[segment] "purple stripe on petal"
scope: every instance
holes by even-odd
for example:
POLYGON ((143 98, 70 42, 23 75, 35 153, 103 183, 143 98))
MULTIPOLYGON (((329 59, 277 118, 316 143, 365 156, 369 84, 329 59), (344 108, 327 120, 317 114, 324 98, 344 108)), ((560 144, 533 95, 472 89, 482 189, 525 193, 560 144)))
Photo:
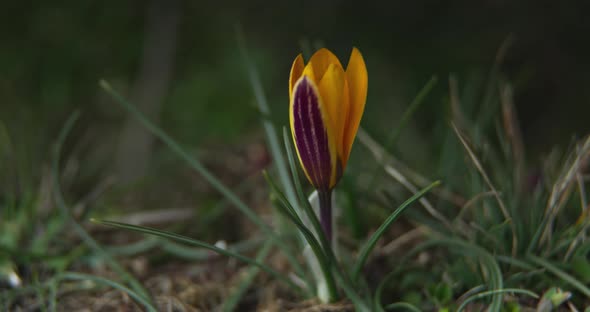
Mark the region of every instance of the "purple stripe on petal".
POLYGON ((296 87, 293 93, 293 101, 294 127, 295 142, 301 161, 309 176, 313 185, 319 189, 325 190, 329 189, 331 174, 331 159, 329 149, 327 132, 321 114, 319 106, 319 97, 316 91, 307 77, 303 77, 296 87))
POLYGON ((295 141, 301 160, 301 161, 308 174, 314 187, 318 182, 316 164, 315 149, 313 144, 313 140, 310 139, 311 135, 310 121, 308 117, 308 110, 305 109, 308 97, 308 92, 306 87, 302 81, 294 93, 294 106, 293 104, 294 116, 295 141))

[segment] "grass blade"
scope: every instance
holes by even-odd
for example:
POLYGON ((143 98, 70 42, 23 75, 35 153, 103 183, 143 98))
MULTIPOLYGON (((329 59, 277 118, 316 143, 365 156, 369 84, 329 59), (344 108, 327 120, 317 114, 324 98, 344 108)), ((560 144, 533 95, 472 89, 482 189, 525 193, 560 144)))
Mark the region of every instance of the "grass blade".
POLYGON ((285 126, 283 129, 283 137, 286 150, 294 182, 295 187, 299 200, 303 207, 307 217, 314 229, 314 233, 321 243, 326 254, 330 253, 331 248, 326 236, 321 226, 320 222, 311 205, 309 201, 303 192, 295 158, 292 147, 290 138, 287 130, 285 126))
POLYGON ((320 244, 312 232, 303 224, 301 220, 296 214, 293 208, 285 196, 276 185, 272 179, 265 173, 265 176, 275 195, 277 195, 279 200, 282 205, 277 205, 277 207, 298 229, 305 238, 315 254, 320 266, 326 280, 330 298, 328 300, 335 300, 338 296, 331 268, 333 264, 326 255, 320 244))
MULTIPOLYGON (((266 136, 269 148, 273 157, 273 164, 277 170, 278 175, 287 197, 291 203, 296 203, 296 198, 293 184, 290 178, 276 128, 270 120, 266 119, 261 119, 266 136)), ((242 54, 248 74, 249 78, 259 111, 265 116, 269 116, 271 113, 258 72, 250 58, 248 52, 245 39, 241 28, 237 27, 236 33, 237 37, 238 45, 242 54)))
POLYGON ((358 296, 358 295, 345 279, 340 273, 337 273, 336 276, 338 283, 340 284, 346 295, 353 303, 355 307, 355 311, 365 312, 369 312, 372 311, 367 304, 368 303, 363 302, 362 298, 358 296))
POLYGON ((523 294, 534 298, 536 299, 540 297, 533 292, 528 290, 520 289, 508 288, 510 289, 500 289, 481 292, 473 295, 465 299, 459 307, 458 306, 457 312, 461 312, 470 302, 486 297, 495 295, 499 293, 512 293, 523 294))
POLYGON ((432 76, 429 81, 425 84, 412 101, 404 112, 400 121, 391 136, 389 137, 384 146, 385 149, 388 150, 395 144, 405 126, 414 113, 420 106, 424 101, 426 97, 431 91, 436 84, 438 80, 437 76, 432 76))
MULTIPOLYGON (((273 161, 273 165, 275 168, 282 186, 285 191, 286 196, 300 218, 302 217, 300 203, 298 202, 294 186, 288 171, 283 152, 281 148, 279 137, 275 126, 271 120, 266 117, 261 119, 267 142, 273 161)), ((248 76, 259 112, 264 116, 270 116, 271 112, 268 103, 258 71, 256 67, 250 58, 247 47, 246 40, 240 25, 236 25, 236 32, 237 42, 243 58, 248 76)), ((305 278, 306 283, 311 283, 308 278, 305 278)), ((300 237, 303 244, 305 239, 300 237)), ((307 277, 305 274, 301 277, 307 277)))
MULTIPOLYGON (((404 112, 399 123, 391 134, 386 140, 383 149, 388 152, 391 148, 397 141, 407 123, 416 111, 424 101, 424 100, 429 93, 436 84, 438 80, 436 76, 432 76, 429 81, 425 84, 412 101, 404 112)), ((367 190, 373 190, 380 170, 380 166, 378 164, 371 175, 370 183, 369 181, 367 190)))
POLYGON ((582 293, 588 298, 590 298, 590 288, 589 288, 581 282, 572 276, 565 272, 546 260, 532 255, 528 255, 527 257, 529 261, 535 264, 544 268, 575 288, 582 293))
POLYGON ((359 253, 359 257, 357 261, 353 270, 353 280, 357 280, 360 273, 371 252, 380 238, 394 221, 395 221, 404 210, 427 193, 431 189, 441 184, 440 180, 435 182, 423 189, 407 200, 394 211, 382 224, 377 230, 362 247, 359 253))
MULTIPOLYGON (((483 275, 487 277, 487 287, 492 291, 500 290, 503 289, 503 276, 497 261, 495 259, 487 250, 479 246, 463 240, 449 238, 451 239, 445 239, 433 240, 432 243, 436 245, 444 245, 455 248, 453 249, 458 253, 470 256, 476 256, 481 263, 482 267, 486 267, 487 273, 483 275)), ((501 311, 503 297, 501 292, 495 292, 489 295, 492 296, 492 301, 490 305, 489 311, 496 312, 501 311)))
POLYGON ((139 303, 145 307, 147 311, 154 312, 158 311, 145 297, 128 288, 121 284, 111 280, 101 277, 92 275, 70 272, 65 272, 56 277, 57 280, 90 280, 96 283, 103 284, 119 290, 124 292, 139 303))
POLYGON ((404 302, 395 302, 397 303, 392 303, 386 306, 385 309, 386 310, 405 309, 403 310, 414 312, 423 312, 419 308, 414 305, 410 303, 404 302))
MULTIPOLYGON (((177 257, 187 260, 205 260, 210 258, 210 254, 207 251, 179 244, 167 240, 163 241, 160 247, 163 251, 167 252, 177 257)), ((227 249, 240 254, 246 252, 257 249, 261 246, 262 240, 256 240, 254 241, 245 241, 237 243, 234 245, 229 245, 227 249)))
POLYGON ((241 261, 258 267, 283 282, 294 290, 300 292, 301 288, 295 284, 288 278, 282 274, 266 265, 255 260, 225 249, 219 248, 213 245, 178 234, 153 228, 111 221, 91 219, 91 221, 95 223, 146 234, 153 235, 187 244, 207 249, 219 254, 237 259, 241 261))

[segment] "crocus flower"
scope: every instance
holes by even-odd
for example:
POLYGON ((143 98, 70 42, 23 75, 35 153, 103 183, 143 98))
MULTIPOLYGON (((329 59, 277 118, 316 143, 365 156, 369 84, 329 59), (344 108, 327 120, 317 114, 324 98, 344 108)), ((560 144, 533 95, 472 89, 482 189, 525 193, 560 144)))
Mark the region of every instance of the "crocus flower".
POLYGON ((368 76, 364 60, 358 49, 353 48, 346 70, 344 70, 339 60, 332 52, 324 48, 317 51, 305 65, 301 54, 295 58, 291 70, 289 83, 290 105, 290 124, 293 138, 298 156, 306 176, 313 186, 320 192, 329 194, 341 177, 348 160, 364 109, 367 94, 368 76))

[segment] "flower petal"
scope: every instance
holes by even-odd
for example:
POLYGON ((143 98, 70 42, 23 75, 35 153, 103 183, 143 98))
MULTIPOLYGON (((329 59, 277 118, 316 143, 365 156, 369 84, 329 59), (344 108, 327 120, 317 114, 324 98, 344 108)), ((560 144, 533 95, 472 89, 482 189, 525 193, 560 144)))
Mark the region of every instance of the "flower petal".
POLYGON ((343 147, 344 139, 345 124, 348 118, 349 104, 349 98, 345 73, 341 67, 335 64, 330 64, 319 84, 319 90, 323 104, 326 108, 336 140, 337 152, 340 159, 344 151, 343 147))
POLYGON ((315 83, 320 82, 327 70, 330 65, 333 64, 342 68, 342 66, 339 60, 332 52, 325 48, 322 48, 315 52, 312 56, 310 60, 308 65, 312 65, 314 73, 315 83))
POLYGON ((316 78, 311 60, 306 64, 306 65, 303 71, 302 77, 303 76, 307 76, 313 83, 317 85, 318 80, 316 80, 316 78))
POLYGON ((293 88, 297 80, 302 76, 305 65, 303 59, 302 54, 299 54, 295 59, 292 65, 290 73, 289 84, 289 95, 291 98, 292 94, 293 88))
POLYGON ((366 100, 368 84, 368 76, 366 66, 363 58, 360 52, 357 48, 353 48, 346 71, 346 75, 348 83, 350 98, 350 105, 347 122, 345 127, 344 142, 343 166, 347 163, 348 159, 364 110, 366 100))
POLYGON ((323 190, 329 190, 336 184, 336 147, 333 133, 328 116, 323 105, 318 89, 313 81, 304 74, 295 84, 293 90, 293 94, 290 106, 290 121, 293 138, 299 159, 302 166, 307 177, 316 189, 323 190))

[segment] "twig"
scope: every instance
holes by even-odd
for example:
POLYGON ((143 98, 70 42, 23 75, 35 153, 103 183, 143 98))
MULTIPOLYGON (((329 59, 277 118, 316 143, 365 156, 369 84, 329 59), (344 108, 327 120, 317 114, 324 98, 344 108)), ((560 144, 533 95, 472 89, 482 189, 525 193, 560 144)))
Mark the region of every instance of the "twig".
MULTIPOLYGON (((373 154, 375 158, 383 167, 386 172, 408 190, 412 193, 418 193, 418 188, 411 183, 403 174, 392 166, 385 163, 385 152, 366 132, 361 129, 360 128, 357 136, 367 147, 373 154)), ((444 224, 448 229, 453 230, 451 223, 441 214, 439 213, 427 199, 423 197, 424 198, 419 199, 420 204, 424 207, 429 214, 444 224)))
POLYGON ((417 227, 401 235, 380 249, 380 254, 385 255, 390 254, 398 249, 405 244, 415 239, 419 238, 423 236, 427 233, 427 229, 424 227, 417 227))
MULTIPOLYGON (((389 164, 393 167, 398 168, 401 173, 402 171, 404 176, 412 180, 412 182, 420 187, 424 187, 433 182, 429 179, 416 172, 387 152, 363 129, 359 128, 357 135, 357 137, 361 143, 365 145, 373 155, 377 162, 381 164, 389 164)), ((444 186, 433 190, 433 193, 441 198, 450 202, 459 207, 465 204, 466 200, 462 195, 453 192, 444 186)))

